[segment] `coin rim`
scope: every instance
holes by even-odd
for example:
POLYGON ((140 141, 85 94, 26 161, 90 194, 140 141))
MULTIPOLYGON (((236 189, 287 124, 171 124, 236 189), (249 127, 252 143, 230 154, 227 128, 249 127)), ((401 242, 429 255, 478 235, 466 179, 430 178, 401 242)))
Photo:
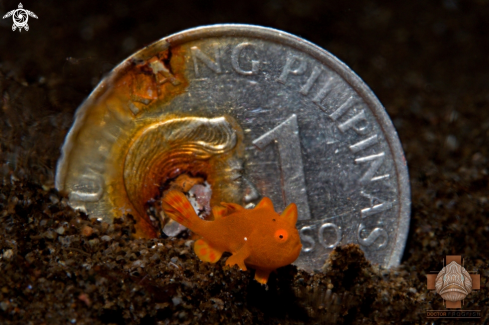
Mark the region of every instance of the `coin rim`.
POLYGON ((411 197, 408 171, 406 161, 398 135, 387 113, 380 102, 369 87, 364 83, 362 79, 345 64, 330 53, 314 44, 299 37, 276 29, 254 25, 240 24, 216 24, 218 25, 203 26, 184 30, 161 39, 135 53, 116 66, 108 76, 101 81, 76 111, 74 124, 68 133, 61 149, 61 155, 58 161, 55 182, 56 188, 61 192, 64 188, 64 184, 69 162, 67 158, 73 149, 73 141, 84 122, 87 109, 110 88, 111 81, 118 77, 133 60, 143 60, 151 58, 154 54, 167 49, 171 46, 177 45, 200 39, 215 37, 246 37, 257 38, 285 45, 307 54, 328 67, 342 77, 348 84, 362 98, 369 108, 382 131, 389 147, 394 160, 394 165, 398 181, 398 193, 399 213, 397 234, 393 251, 387 262, 387 267, 394 267, 399 265, 403 254, 409 232, 411 197))

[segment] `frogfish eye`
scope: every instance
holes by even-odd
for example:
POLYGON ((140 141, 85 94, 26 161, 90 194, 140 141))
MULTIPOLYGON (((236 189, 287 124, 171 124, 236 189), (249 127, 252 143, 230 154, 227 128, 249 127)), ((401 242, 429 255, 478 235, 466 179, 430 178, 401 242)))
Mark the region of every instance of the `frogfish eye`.
POLYGON ((278 242, 282 243, 287 241, 288 237, 288 232, 284 229, 280 229, 275 232, 274 237, 278 242))

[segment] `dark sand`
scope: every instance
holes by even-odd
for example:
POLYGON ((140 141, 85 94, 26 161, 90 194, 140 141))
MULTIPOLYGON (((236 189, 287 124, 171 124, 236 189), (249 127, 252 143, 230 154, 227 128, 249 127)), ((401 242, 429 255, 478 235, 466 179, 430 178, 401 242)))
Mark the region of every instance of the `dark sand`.
MULTIPOLYGON (((0 194, 0 324, 166 324, 170 323, 215 324, 269 324, 344 323, 367 324, 431 323, 422 312, 442 307, 442 299, 427 291, 425 274, 440 267, 445 254, 463 254, 468 269, 481 272, 481 291, 470 293, 463 309, 481 309, 483 323, 488 323, 489 314, 486 282, 489 275, 489 251, 487 247, 489 194, 488 185, 489 91, 488 1, 362 1, 258 1, 253 0, 234 4, 224 1, 187 2, 137 1, 131 6, 122 5, 120 1, 43 1, 22 3, 40 19, 29 18, 30 31, 11 32, 12 19, 0 20, 0 174, 3 181, 0 194), (267 289, 253 281, 253 271, 223 270, 225 258, 214 266, 200 262, 184 239, 133 240, 133 223, 128 217, 113 225, 101 224, 71 210, 63 197, 52 190, 55 166, 64 137, 72 124, 74 111, 103 76, 119 62, 138 49, 166 35, 186 28, 221 22, 242 22, 274 27, 303 37, 330 51, 353 69, 371 88, 385 106, 397 129, 408 161, 412 188, 412 215, 410 233, 401 267, 397 270, 383 270, 366 262, 356 246, 337 248, 321 273, 308 274, 288 266, 271 275, 267 289)), ((0 14, 16 8, 18 1, 2 1, 0 5, 0 14)))

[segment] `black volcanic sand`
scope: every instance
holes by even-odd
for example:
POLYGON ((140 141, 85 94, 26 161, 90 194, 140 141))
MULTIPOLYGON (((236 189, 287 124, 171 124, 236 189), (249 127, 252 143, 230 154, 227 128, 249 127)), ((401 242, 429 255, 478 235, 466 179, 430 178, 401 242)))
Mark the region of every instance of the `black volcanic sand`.
MULTIPOLYGON (((250 1, 233 4, 227 1, 186 2, 139 1, 130 7, 115 1, 44 1, 24 3, 25 8, 36 13, 40 19, 29 18, 30 32, 11 32, 11 19, 0 20, 0 172, 2 183, 0 192, 0 324, 169 324, 173 323, 226 324, 280 324, 353 323, 357 324, 432 323, 423 313, 426 309, 442 308, 442 299, 426 290, 426 272, 439 269, 444 254, 463 254, 468 269, 481 272, 481 291, 470 293, 463 309, 481 309, 484 323, 489 319, 487 287, 489 274, 489 252, 487 248, 489 192, 488 188, 489 92, 488 1, 351 1, 250 1), (384 104, 397 129, 406 154, 412 186, 412 216, 409 237, 401 267, 394 270, 384 270, 367 262, 358 248, 353 245, 336 248, 322 271, 308 274, 288 265, 271 276, 268 286, 263 288, 253 280, 253 272, 223 268, 226 257, 214 265, 199 262, 186 239, 137 240, 131 237, 134 226, 130 215, 112 225, 91 220, 67 207, 67 199, 52 189, 56 162, 62 142, 73 121, 73 112, 98 82, 113 66, 138 49, 168 34, 190 27, 220 22, 241 22, 275 27, 303 37, 332 52, 361 76, 384 104)), ((0 15, 17 7, 18 2, 4 0, 0 5, 0 15)))

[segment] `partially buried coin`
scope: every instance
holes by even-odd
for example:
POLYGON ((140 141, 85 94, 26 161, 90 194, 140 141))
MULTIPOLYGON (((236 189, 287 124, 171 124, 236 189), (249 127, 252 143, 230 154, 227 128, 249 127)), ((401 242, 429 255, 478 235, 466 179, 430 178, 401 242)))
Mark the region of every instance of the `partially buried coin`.
POLYGON ((109 222, 124 214, 131 214, 137 222, 137 237, 154 237, 159 235, 166 222, 158 203, 165 190, 177 185, 192 198, 194 206, 202 218, 208 218, 212 206, 221 202, 235 202, 252 209, 263 197, 270 197, 277 211, 281 211, 290 203, 297 204, 299 219, 297 224, 303 246, 301 254, 294 264, 309 271, 320 268, 334 247, 349 243, 358 243, 370 261, 388 267, 398 265, 404 248, 409 226, 410 196, 407 168, 400 143, 391 121, 377 98, 358 76, 330 53, 298 37, 273 29, 247 25, 214 25, 187 30, 162 39, 139 51, 118 65, 97 87, 76 112, 75 121, 64 143, 56 174, 56 188, 69 193, 70 206, 84 211, 91 217, 109 222))

